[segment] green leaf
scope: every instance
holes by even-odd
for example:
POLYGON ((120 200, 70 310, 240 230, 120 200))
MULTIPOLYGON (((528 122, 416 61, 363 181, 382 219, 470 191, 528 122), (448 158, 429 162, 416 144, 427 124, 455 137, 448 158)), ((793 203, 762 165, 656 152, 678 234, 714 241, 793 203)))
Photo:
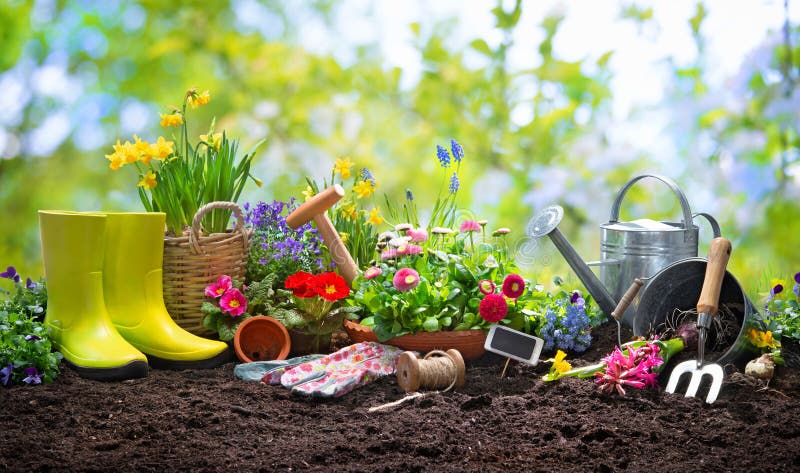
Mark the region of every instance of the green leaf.
POLYGON ((440 326, 439 320, 434 317, 427 317, 423 323, 423 329, 428 332, 434 332, 439 330, 440 326))
POLYGON ((474 40, 470 44, 470 46, 477 51, 488 56, 492 56, 493 52, 490 48, 488 44, 485 40, 479 38, 474 40))

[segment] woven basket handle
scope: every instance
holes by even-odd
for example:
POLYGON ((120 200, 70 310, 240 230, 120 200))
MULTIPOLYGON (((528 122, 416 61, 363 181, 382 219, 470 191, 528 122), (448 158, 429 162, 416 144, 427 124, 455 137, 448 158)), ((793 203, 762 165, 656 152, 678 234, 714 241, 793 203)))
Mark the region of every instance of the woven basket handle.
POLYGON ((236 218, 236 227, 235 231, 239 232, 242 237, 245 246, 247 246, 248 240, 248 236, 246 232, 244 217, 240 207, 235 202, 216 201, 218 202, 211 202, 201 207, 196 213, 193 218, 191 230, 189 234, 189 244, 193 253, 200 254, 201 252, 199 241, 201 234, 201 221, 203 216, 207 213, 215 209, 224 209, 231 210, 236 218))

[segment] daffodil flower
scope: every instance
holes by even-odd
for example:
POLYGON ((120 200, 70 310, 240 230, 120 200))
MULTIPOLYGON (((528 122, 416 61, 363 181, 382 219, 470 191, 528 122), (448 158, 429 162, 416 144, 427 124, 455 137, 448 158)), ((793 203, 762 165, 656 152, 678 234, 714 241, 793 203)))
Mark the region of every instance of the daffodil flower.
POLYGON ((334 169, 334 174, 341 174, 342 179, 348 179, 351 174, 350 168, 354 165, 348 156, 343 158, 337 158, 335 162, 334 169))
POLYGON ((369 218, 366 222, 377 226, 378 225, 382 224, 384 220, 379 214, 379 210, 376 208, 371 208, 369 218))
POLYGON ((355 187, 354 185, 353 191, 357 193, 358 198, 363 198, 368 197, 374 192, 375 186, 369 181, 360 181, 355 187))
MULTIPOLYGON (((200 135, 200 140, 206 143, 215 149, 215 150, 219 151, 222 141, 222 133, 209 133, 208 135, 204 134, 200 135)), ((206 146, 205 144, 201 145, 201 149, 205 150, 206 146)))
POLYGON ((160 125, 163 127, 175 126, 175 127, 183 125, 183 120, 180 113, 173 113, 171 114, 160 114, 161 120, 160 125))
POLYGON ((174 152, 174 145, 173 141, 169 141, 165 140, 163 136, 159 136, 157 142, 150 145, 150 154, 153 159, 163 160, 165 159, 174 152))
POLYGON ((156 175, 154 172, 150 171, 138 182, 137 186, 144 187, 149 190, 155 188, 157 185, 156 175))
POLYGON ((312 187, 308 185, 304 191, 302 191, 302 195, 304 196, 305 200, 306 201, 310 200, 314 195, 314 192, 312 187))
POLYGON ((207 105, 210 101, 210 94, 208 90, 205 91, 199 95, 196 91, 192 90, 187 96, 187 103, 195 110, 198 106, 207 105))

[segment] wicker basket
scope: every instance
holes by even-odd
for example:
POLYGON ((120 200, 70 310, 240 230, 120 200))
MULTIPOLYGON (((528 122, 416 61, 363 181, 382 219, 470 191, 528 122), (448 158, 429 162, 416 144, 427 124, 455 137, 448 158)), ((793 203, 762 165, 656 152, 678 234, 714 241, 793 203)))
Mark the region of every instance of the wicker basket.
POLYGON ((214 282, 223 274, 240 281, 244 279, 252 230, 246 228, 242 212, 238 205, 232 202, 212 202, 200 208, 194 216, 191 228, 180 237, 165 236, 164 241, 163 270, 163 290, 165 304, 169 313, 179 326, 194 334, 202 336, 212 336, 217 334, 203 327, 202 322, 204 315, 200 310, 202 303, 208 300, 204 294, 205 287, 214 282), (203 216, 214 209, 230 209, 236 217, 236 228, 223 233, 215 233, 205 236, 201 235, 200 223, 203 216))

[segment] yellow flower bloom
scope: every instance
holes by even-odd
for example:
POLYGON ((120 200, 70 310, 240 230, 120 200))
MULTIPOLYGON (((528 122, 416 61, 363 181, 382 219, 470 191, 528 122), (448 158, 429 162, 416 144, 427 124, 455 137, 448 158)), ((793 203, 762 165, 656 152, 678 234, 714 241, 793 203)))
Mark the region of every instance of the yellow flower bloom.
POLYGON ((553 362, 553 368, 559 373, 563 374, 567 372, 572 368, 570 363, 564 361, 567 355, 562 350, 558 350, 556 354, 555 358, 553 362))
POLYGON ((142 186, 149 190, 154 188, 157 186, 156 175, 154 172, 150 171, 138 182, 137 186, 142 186))
POLYGON ((150 156, 154 159, 160 160, 164 160, 174 152, 174 142, 165 140, 164 136, 159 136, 157 142, 150 145, 150 156))
POLYGON ((372 208, 370 211, 370 215, 368 220, 366 222, 377 226, 378 225, 382 224, 384 220, 379 214, 379 210, 376 208, 372 208))
POLYGON ((350 168, 355 164, 351 162, 349 156, 344 158, 337 158, 335 162, 334 169, 334 173, 340 173, 343 179, 348 179, 351 174, 350 168))
MULTIPOLYGON (((200 140, 205 142, 216 150, 219 151, 221 145, 222 139, 222 133, 213 133, 209 135, 204 134, 200 135, 200 140)), ((205 151, 206 145, 204 143, 200 148, 205 151)))
POLYGON ((375 188, 371 182, 372 181, 360 181, 353 189, 356 193, 359 198, 369 197, 373 193, 375 188))
POLYGON ((210 94, 208 90, 207 90, 200 94, 193 92, 189 93, 187 99, 187 103, 195 110, 198 106, 207 105, 210 101, 210 94))
POLYGON ((121 168, 125 163, 123 157, 117 153, 113 153, 105 156, 110 162, 109 167, 113 170, 117 170, 121 168))
POLYGON ((148 164, 153 156, 151 153, 151 145, 147 142, 142 140, 136 135, 134 135, 134 147, 138 156, 138 160, 142 161, 143 163, 148 164))
POLYGON ((340 232, 339 234, 340 238, 343 243, 346 243, 349 236, 349 234, 348 233, 340 232))
POLYGON ((764 332, 749 328, 747 336, 749 340, 755 347, 760 348, 774 348, 778 345, 777 341, 773 338, 771 331, 766 331, 764 332))
POLYGON ((138 161, 139 157, 139 152, 135 144, 133 144, 126 140, 126 141, 123 145, 121 153, 120 153, 125 163, 128 164, 138 161))
POLYGON ((355 204, 350 203, 345 205, 341 206, 339 211, 343 216, 349 220, 355 220, 356 216, 357 216, 357 212, 355 204))
POLYGON ((314 192, 312 187, 308 185, 304 191, 302 191, 302 195, 305 197, 305 201, 309 200, 314 196, 314 192))
POLYGON ((181 114, 176 112, 177 113, 165 114, 160 114, 161 120, 160 124, 162 127, 175 126, 179 126, 183 124, 183 120, 181 114))

